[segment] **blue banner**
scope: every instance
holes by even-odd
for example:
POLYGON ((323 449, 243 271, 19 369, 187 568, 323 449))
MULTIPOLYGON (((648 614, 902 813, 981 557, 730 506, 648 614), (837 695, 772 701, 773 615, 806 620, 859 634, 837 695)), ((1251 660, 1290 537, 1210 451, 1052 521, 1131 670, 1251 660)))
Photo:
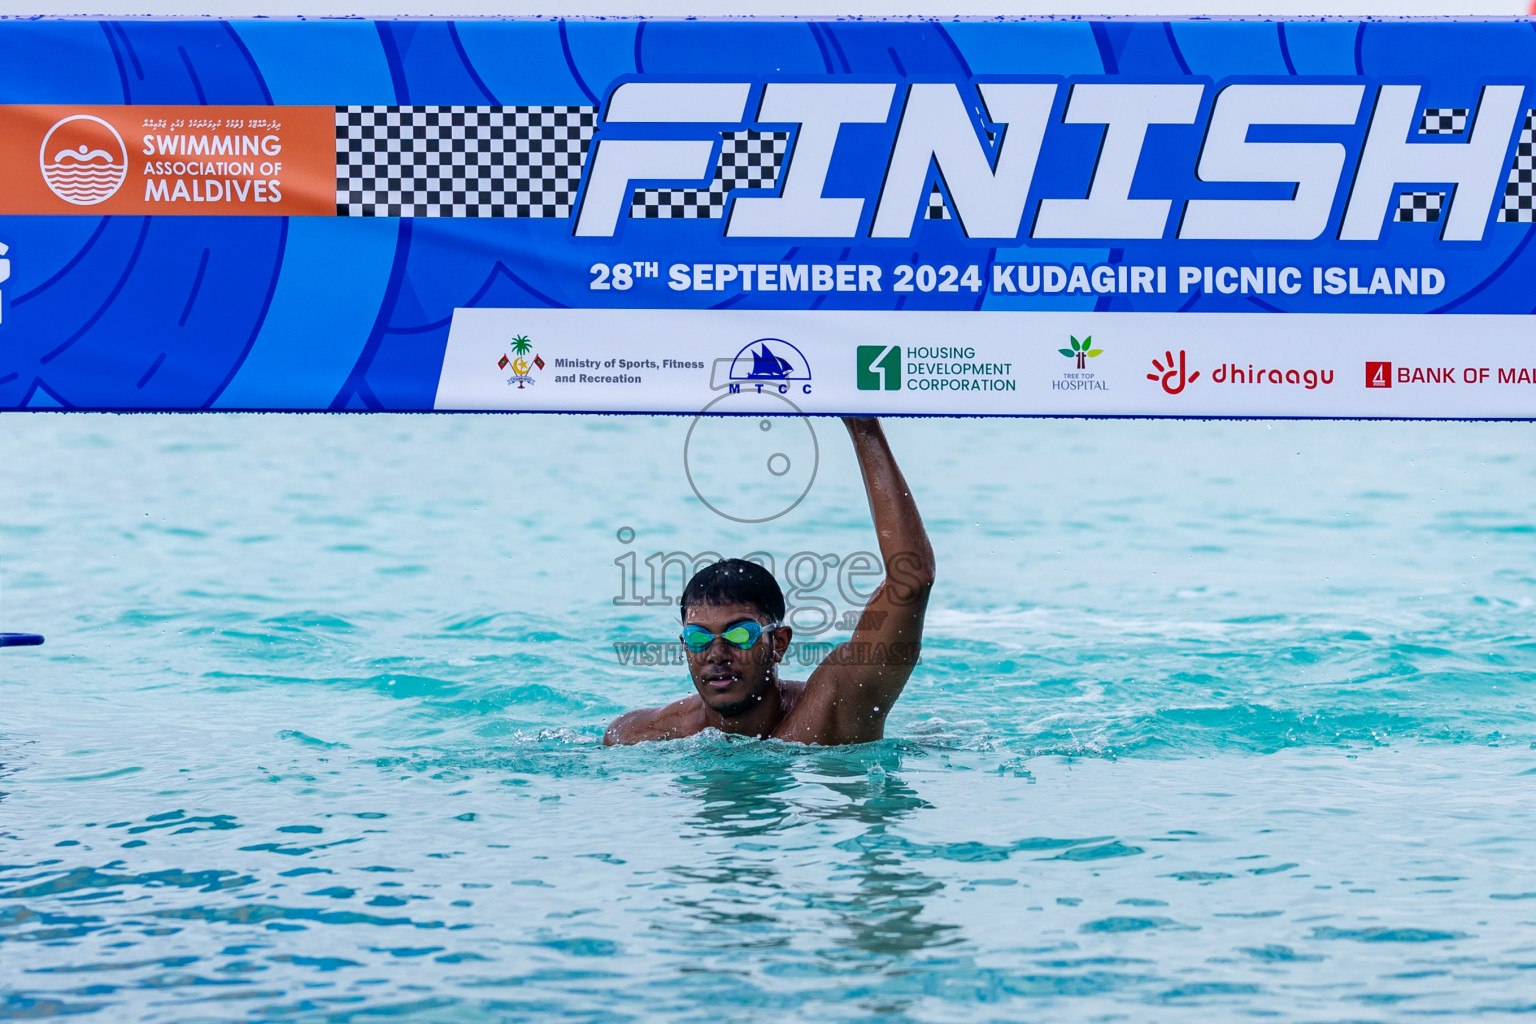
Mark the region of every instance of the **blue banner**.
POLYGON ((696 412, 720 395, 768 391, 803 412, 888 414, 1536 416, 1532 228, 1536 218, 1536 35, 1528 22, 1154 21, 54 21, 0 22, 0 409, 390 411, 488 409, 696 412))

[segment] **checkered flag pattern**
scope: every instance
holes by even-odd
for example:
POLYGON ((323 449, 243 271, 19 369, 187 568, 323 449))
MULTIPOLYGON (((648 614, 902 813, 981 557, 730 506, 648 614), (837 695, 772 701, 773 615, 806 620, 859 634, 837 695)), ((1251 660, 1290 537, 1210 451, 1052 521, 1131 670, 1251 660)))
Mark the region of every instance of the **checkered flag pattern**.
POLYGON ((718 219, 722 217, 726 193, 724 189, 717 191, 713 185, 710 189, 643 189, 635 191, 630 212, 630 217, 646 219, 718 219))
POLYGON ((1528 110, 1512 167, 1508 176, 1503 203, 1497 218, 1498 222, 1513 223, 1536 223, 1536 109, 1528 110))
POLYGON ((1414 222, 1419 223, 1436 222, 1440 220, 1446 193, 1438 192, 1404 192, 1400 194, 1395 220, 1399 222, 1414 222))
POLYGON ((950 214, 943 193, 936 183, 929 194, 924 214, 924 219, 935 220, 950 219, 950 214))
POLYGON ((339 216, 568 218, 571 214, 596 121, 596 107, 349 106, 336 108, 337 212, 339 216))
POLYGON ((1432 135, 1449 134, 1461 134, 1465 132, 1468 112, 1468 108, 1426 108, 1423 112, 1418 134, 1432 135))
POLYGON ((727 194, 736 189, 771 189, 775 187, 788 142, 789 133, 746 131, 724 133, 720 159, 710 186, 704 189, 638 189, 633 194, 630 217, 644 219, 720 219, 723 215, 727 194))

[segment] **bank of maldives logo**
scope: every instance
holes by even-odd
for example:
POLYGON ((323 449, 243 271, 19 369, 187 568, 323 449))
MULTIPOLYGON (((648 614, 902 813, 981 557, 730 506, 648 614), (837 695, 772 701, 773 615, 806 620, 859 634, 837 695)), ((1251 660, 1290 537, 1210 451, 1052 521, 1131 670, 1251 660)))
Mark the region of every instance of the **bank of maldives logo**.
POLYGON ((899 390, 901 386, 901 370, 902 348, 896 345, 857 345, 856 358, 856 382, 858 390, 899 390))
POLYGON ((1366 361, 1366 388, 1392 388, 1392 363, 1387 361, 1366 361))
POLYGON ((83 114, 68 117, 56 123, 44 137, 39 156, 42 176, 49 189, 59 198, 72 205, 89 206, 99 204, 117 193, 126 179, 128 168, 126 149, 120 135, 114 127, 100 118, 83 114))

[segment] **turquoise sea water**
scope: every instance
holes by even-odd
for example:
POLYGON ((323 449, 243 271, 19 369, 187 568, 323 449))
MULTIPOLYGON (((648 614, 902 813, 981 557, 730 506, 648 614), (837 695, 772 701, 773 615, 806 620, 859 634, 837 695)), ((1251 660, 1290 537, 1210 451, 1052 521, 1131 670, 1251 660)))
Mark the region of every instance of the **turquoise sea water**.
MULTIPOLYGON (((880 744, 830 750, 706 737, 619 750, 600 747, 601 728, 620 710, 688 693, 682 668, 623 664, 614 646, 675 636, 675 608, 619 603, 650 594, 646 556, 711 551, 846 559, 876 544, 844 430, 817 420, 812 448, 791 421, 708 423, 688 442, 688 420, 536 417, 0 417, 0 629, 45 632, 46 647, 0 650, 0 1019, 75 1014, 102 1021, 949 1021, 1419 1020, 1536 1013, 1536 495, 1531 426, 1506 424, 893 421, 886 427, 931 530, 939 568, 922 661, 880 744), (767 515, 802 485, 808 450, 820 460, 808 494, 790 513, 757 525, 719 517, 694 492, 767 515), (756 472, 775 445, 794 456, 794 473, 756 472)), ((803 596, 802 624, 850 608, 834 577, 803 596)))

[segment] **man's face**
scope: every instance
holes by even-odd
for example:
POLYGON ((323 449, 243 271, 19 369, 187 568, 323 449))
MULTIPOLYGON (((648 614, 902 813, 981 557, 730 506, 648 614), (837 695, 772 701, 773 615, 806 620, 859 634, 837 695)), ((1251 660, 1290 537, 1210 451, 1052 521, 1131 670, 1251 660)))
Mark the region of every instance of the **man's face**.
POLYGON ((744 714, 757 705, 774 684, 772 669, 785 644, 780 637, 788 630, 765 631, 752 648, 743 650, 721 639, 718 634, 747 619, 763 626, 772 621, 754 605, 744 603, 689 605, 684 624, 695 624, 717 635, 708 647, 698 653, 685 649, 693 682, 702 699, 711 710, 728 718, 744 714))

